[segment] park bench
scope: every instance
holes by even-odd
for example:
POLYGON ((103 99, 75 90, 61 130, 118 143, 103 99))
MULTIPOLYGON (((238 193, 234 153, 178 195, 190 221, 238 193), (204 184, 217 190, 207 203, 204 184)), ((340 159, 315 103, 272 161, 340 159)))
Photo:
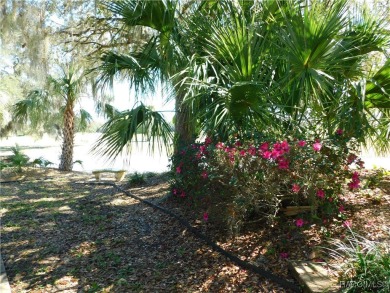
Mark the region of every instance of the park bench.
POLYGON ((102 170, 96 170, 92 171, 92 174, 94 174, 96 180, 99 181, 100 181, 102 172, 103 173, 114 173, 116 181, 122 181, 126 173, 126 170, 118 170, 104 169, 102 170))

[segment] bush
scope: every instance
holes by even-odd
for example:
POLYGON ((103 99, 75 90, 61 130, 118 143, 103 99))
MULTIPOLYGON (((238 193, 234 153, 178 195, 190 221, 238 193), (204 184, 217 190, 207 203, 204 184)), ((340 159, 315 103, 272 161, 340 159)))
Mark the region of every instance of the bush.
POLYGON ((141 185, 146 183, 145 176, 145 175, 141 173, 136 172, 132 174, 131 174, 129 179, 129 183, 133 185, 141 185))
POLYGON ((17 173, 22 171, 22 167, 26 167, 27 166, 29 161, 29 157, 23 153, 18 145, 15 145, 17 146, 11 148, 11 149, 13 153, 12 155, 8 157, 6 161, 2 161, 0 165, 0 170, 2 170, 6 168, 16 168, 17 173))
POLYGON ((47 168, 49 165, 53 165, 53 163, 48 160, 47 160, 42 157, 35 159, 31 164, 31 165, 36 166, 43 168, 47 168))
POLYGON ((16 170, 16 172, 21 172, 23 167, 34 166, 44 167, 45 168, 53 164, 53 163, 47 160, 42 157, 36 159, 31 162, 29 157, 23 153, 18 145, 15 145, 17 146, 11 148, 13 154, 5 159, 5 160, 0 161, 0 170, 2 170, 8 168, 16 170))
POLYGON ((337 213, 342 202, 341 195, 343 186, 353 189, 359 188, 360 184, 359 173, 350 171, 349 165, 363 166, 358 157, 349 150, 354 144, 339 133, 325 140, 309 140, 285 139, 277 141, 267 140, 244 140, 236 139, 231 142, 221 142, 213 143, 209 137, 204 143, 191 145, 182 150, 172 158, 173 170, 175 176, 172 188, 173 194, 185 201, 189 201, 196 207, 206 209, 211 218, 221 220, 233 231, 238 231, 245 222, 266 219, 272 220, 282 206, 289 205, 303 206, 308 205, 312 206, 312 217, 328 217, 337 213))

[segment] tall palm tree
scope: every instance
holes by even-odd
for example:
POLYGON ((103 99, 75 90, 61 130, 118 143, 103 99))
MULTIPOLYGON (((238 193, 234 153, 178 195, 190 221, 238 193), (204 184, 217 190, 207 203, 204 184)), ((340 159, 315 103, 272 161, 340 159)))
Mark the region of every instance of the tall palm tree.
MULTIPOLYGON (((138 93, 154 92, 156 83, 161 81, 175 99, 176 114, 175 119, 175 142, 176 150, 182 145, 186 145, 194 141, 195 124, 188 107, 182 103, 187 88, 175 86, 178 82, 175 78, 175 74, 181 71, 188 63, 187 47, 183 45, 183 35, 180 29, 180 18, 184 16, 184 12, 179 11, 180 7, 180 1, 173 0, 143 1, 126 0, 122 1, 111 1, 105 7, 114 14, 116 21, 122 22, 125 28, 130 30, 136 27, 142 27, 145 32, 149 32, 149 37, 140 45, 130 47, 128 54, 120 54, 115 51, 107 51, 101 59, 101 65, 93 69, 99 73, 98 84, 104 87, 111 84, 114 78, 126 78, 138 93)), ((100 141, 104 145, 106 137, 102 137, 100 141)))
MULTIPOLYGON (((73 166, 73 155, 75 128, 75 119, 77 116, 75 113, 75 105, 81 94, 86 88, 86 81, 85 76, 81 70, 73 66, 69 66, 67 69, 62 68, 62 74, 58 79, 50 76, 47 79, 47 85, 46 89, 35 90, 30 92, 25 100, 20 101, 14 105, 13 115, 19 123, 24 123, 29 122, 31 127, 36 129, 53 121, 53 116, 62 116, 62 138, 63 138, 59 169, 65 171, 71 171, 73 166)), ((82 125, 86 126, 86 122, 91 120, 91 115, 82 108, 78 116, 82 125)))

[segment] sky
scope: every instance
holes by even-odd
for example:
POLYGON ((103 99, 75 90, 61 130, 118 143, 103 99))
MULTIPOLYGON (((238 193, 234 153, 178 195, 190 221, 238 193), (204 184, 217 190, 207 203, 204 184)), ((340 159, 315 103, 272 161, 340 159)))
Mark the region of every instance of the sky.
MULTIPOLYGON (((138 99, 148 106, 152 106, 155 111, 164 111, 160 113, 165 117, 167 122, 172 122, 174 114, 174 101, 172 100, 166 103, 166 98, 163 94, 160 86, 154 95, 150 93, 141 97, 142 98, 138 99)), ((117 109, 121 111, 132 109, 136 102, 134 90, 130 88, 129 84, 124 82, 114 82, 114 89, 113 93, 114 97, 114 101, 110 103, 117 109)), ((88 111, 92 116, 94 120, 100 122, 104 122, 104 118, 98 117, 95 111, 95 107, 93 99, 89 98, 85 98, 81 100, 82 107, 88 111)))

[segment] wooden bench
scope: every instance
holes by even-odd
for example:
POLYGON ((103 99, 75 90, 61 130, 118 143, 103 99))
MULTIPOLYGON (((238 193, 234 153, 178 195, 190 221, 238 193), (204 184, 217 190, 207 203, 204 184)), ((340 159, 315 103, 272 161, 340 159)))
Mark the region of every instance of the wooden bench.
POLYGON ((103 173, 114 173, 116 181, 122 181, 126 173, 126 170, 118 170, 104 169, 102 170, 96 170, 92 171, 92 174, 94 174, 97 181, 100 181, 102 172, 103 173))

